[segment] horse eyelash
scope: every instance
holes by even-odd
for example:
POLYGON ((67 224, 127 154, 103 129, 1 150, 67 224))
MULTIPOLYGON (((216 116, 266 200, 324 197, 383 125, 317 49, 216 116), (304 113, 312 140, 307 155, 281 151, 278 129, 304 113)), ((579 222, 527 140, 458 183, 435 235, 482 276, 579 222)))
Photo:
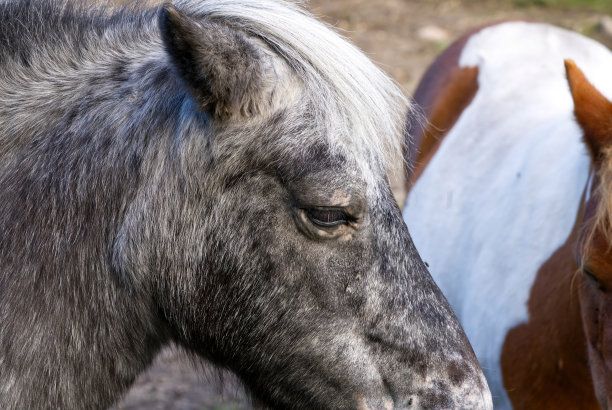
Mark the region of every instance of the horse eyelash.
POLYGON ((334 208, 325 209, 315 208, 311 208, 309 209, 305 209, 305 212, 311 222, 318 226, 325 227, 334 227, 351 222, 353 219, 345 210, 334 208), (325 218, 331 215, 338 217, 337 219, 329 220, 333 218, 325 218), (324 218, 317 217, 316 213, 322 213, 324 218), (328 215, 324 215, 325 212, 328 215))

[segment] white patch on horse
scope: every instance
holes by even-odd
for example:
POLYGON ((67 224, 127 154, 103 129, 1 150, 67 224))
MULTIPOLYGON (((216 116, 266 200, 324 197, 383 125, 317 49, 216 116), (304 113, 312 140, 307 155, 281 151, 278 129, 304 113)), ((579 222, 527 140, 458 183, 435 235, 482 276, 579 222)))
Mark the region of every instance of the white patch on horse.
POLYGON ((442 142, 439 149, 410 193, 404 211, 404 216, 416 246, 423 259, 428 261, 431 273, 455 311, 485 372, 497 408, 511 408, 503 386, 500 365, 501 350, 507 333, 510 329, 528 320, 527 304, 531 287, 540 267, 566 240, 572 229, 588 176, 590 160, 582 140, 582 133, 573 116, 573 105, 564 71, 564 59, 574 59, 592 83, 608 97, 612 96, 612 54, 601 45, 578 34, 543 24, 511 22, 484 29, 467 41, 459 62, 462 67, 479 66, 479 89, 474 99, 442 142))

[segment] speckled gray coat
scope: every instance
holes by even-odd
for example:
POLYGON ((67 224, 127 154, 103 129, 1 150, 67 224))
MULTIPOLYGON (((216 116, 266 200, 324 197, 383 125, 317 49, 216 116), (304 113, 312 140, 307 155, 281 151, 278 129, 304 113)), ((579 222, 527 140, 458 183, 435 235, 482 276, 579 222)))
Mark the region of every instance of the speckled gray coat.
POLYGON ((280 408, 490 408, 490 395, 470 347, 446 302, 418 257, 391 193, 383 164, 398 154, 407 104, 393 83, 356 49, 293 5, 274 0, 212 0, 148 10, 85 10, 73 4, 29 1, 0 4, 0 364, 0 407, 4 409, 60 408, 71 409, 105 408, 116 400, 169 340, 236 372, 263 405, 280 408))

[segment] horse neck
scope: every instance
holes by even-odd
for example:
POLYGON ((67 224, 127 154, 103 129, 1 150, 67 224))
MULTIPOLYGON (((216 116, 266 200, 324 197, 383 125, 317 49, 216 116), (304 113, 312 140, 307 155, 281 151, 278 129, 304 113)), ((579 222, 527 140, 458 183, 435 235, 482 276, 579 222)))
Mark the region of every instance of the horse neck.
MULTIPOLYGON (((148 152, 159 152, 157 144, 172 128, 166 117, 177 117, 176 113, 163 112, 162 98, 172 97, 168 90, 174 86, 164 61, 160 42, 152 30, 137 37, 125 35, 91 35, 97 45, 80 51, 58 48, 58 55, 31 61, 27 67, 15 62, 3 61, 5 75, 0 80, 0 198, 5 207, 0 222, 32 230, 34 226, 48 235, 55 226, 64 226, 62 234, 55 235, 71 242, 88 235, 83 226, 97 226, 111 235, 112 229, 103 228, 115 223, 136 189, 148 152), (24 201, 17 205, 16 196, 24 201)), ((12 243, 24 240, 18 229, 14 230, 12 243)), ((51 247, 52 241, 40 244, 44 248, 51 247)))
POLYGON ((143 96, 152 78, 138 79, 139 72, 163 73, 150 67, 159 61, 161 48, 153 36, 148 39, 118 44, 104 38, 95 52, 85 53, 79 58, 59 55, 48 61, 32 61, 29 68, 15 64, 6 68, 0 82, 0 224, 0 306, 3 316, 0 332, 0 365, 3 377, 0 381, 0 403, 27 408, 39 407, 41 403, 58 408, 84 408, 83 398, 105 407, 148 364, 166 336, 165 322, 159 318, 156 306, 146 289, 136 290, 122 283, 108 259, 112 252, 113 240, 144 173, 140 169, 153 135, 154 119, 148 123, 141 113, 165 83, 143 96), (118 73, 119 66, 128 68, 118 73))
MULTIPOLYGON (((48 55, 43 49, 41 58, 23 66, 16 62, 3 62, 5 75, 0 78, 0 199, 7 195, 5 209, 16 203, 10 199, 21 191, 27 200, 16 211, 16 220, 23 219, 23 226, 34 225, 38 214, 42 220, 46 213, 57 218, 65 217, 66 230, 81 224, 91 226, 91 218, 96 218, 100 227, 113 224, 134 194, 141 176, 147 172, 140 169, 150 155, 162 155, 161 141, 176 125, 176 119, 182 100, 172 99, 176 85, 167 66, 157 31, 151 28, 141 33, 130 34, 122 32, 129 29, 128 25, 115 27, 112 34, 91 33, 90 47, 81 50, 59 47, 56 55, 48 55), (86 214, 82 211, 91 206, 91 202, 102 209, 86 214)), ((55 220, 40 224, 63 223, 55 220)))
POLYGON ((144 87, 143 70, 154 65, 163 66, 164 55, 158 33, 151 22, 151 27, 141 33, 129 33, 130 25, 114 27, 103 34, 95 33, 93 27, 84 36, 89 39, 82 44, 40 45, 30 44, 24 47, 40 47, 40 51, 29 57, 26 63, 14 57, 0 58, 0 67, 4 74, 0 81, 0 156, 13 154, 40 134, 48 133, 49 129, 82 125, 86 115, 94 113, 99 105, 108 104, 105 108, 107 115, 115 108, 116 116, 127 115, 126 107, 110 107, 111 100, 121 92, 129 103, 140 97, 137 92, 144 87))

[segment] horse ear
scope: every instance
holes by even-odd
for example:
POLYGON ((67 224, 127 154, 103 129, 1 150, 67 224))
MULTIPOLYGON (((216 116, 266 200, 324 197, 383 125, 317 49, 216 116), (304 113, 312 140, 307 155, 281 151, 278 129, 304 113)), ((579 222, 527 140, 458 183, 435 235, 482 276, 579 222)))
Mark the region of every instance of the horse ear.
POLYGON ((170 4, 166 4, 160 9, 159 24, 162 40, 172 65, 187 88, 203 110, 211 112, 222 119, 236 114, 251 115, 261 111, 259 104, 263 103, 262 91, 264 84, 264 57, 257 45, 243 34, 226 26, 206 19, 196 20, 186 15, 170 4))
POLYGON ((566 73, 574 103, 574 111, 576 119, 583 130, 585 141, 592 155, 595 160, 600 158, 603 148, 612 144, 612 103, 588 81, 583 73, 572 60, 565 60, 566 73))

